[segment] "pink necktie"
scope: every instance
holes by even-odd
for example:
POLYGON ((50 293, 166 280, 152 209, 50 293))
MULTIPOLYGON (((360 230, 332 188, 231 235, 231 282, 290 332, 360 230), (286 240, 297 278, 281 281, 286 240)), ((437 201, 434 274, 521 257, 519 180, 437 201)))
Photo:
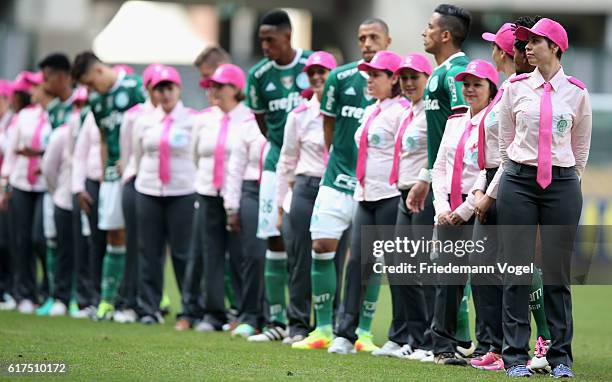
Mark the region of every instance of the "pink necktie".
POLYGON ((552 109, 551 92, 552 88, 550 82, 544 82, 544 92, 540 101, 540 123, 538 141, 538 158, 537 175, 536 179, 538 184, 545 190, 551 182, 552 178, 552 158, 551 154, 552 142, 552 109))
POLYGON ((222 118, 220 130, 218 134, 214 155, 213 180, 213 184, 216 190, 221 190, 224 179, 224 169, 225 151, 225 147, 227 139, 229 123, 229 116, 226 112, 222 118))
POLYGON ((462 179, 463 161, 465 150, 465 144, 471 133, 473 126, 470 118, 467 122, 463 133, 457 145, 454 160, 451 187, 450 200, 451 210, 454 210, 461 205, 463 201, 461 187, 462 179))
POLYGON ((170 149, 169 140, 170 130, 173 122, 172 118, 168 115, 166 115, 163 120, 163 128, 160 139, 159 154, 159 176, 162 184, 167 184, 170 180, 170 149))
POLYGON ((496 95, 487 107, 483 116, 479 124, 478 139, 478 165, 481 170, 485 169, 486 165, 485 146, 485 139, 486 139, 484 126, 486 118, 492 109, 498 102, 501 98, 503 94, 504 90, 500 88, 496 95))
MULTIPOLYGON (((41 142, 42 132, 46 122, 46 113, 43 111, 41 111, 38 122, 37 126, 32 137, 30 146, 34 150, 41 150, 41 142)), ((37 172, 39 168, 40 158, 39 156, 34 156, 29 158, 28 166, 27 179, 30 184, 33 185, 35 184, 38 178, 37 172)))
POLYGON ((361 134, 360 139, 358 150, 358 155, 356 169, 356 176, 362 186, 364 185, 365 171, 367 155, 368 133, 369 128, 371 124, 376 117, 382 110, 378 104, 375 109, 372 113, 367 120, 363 130, 361 134))
POLYGON ((399 164, 403 142, 403 136, 407 127, 413 121, 414 116, 412 108, 408 116, 403 122, 400 128, 395 144, 394 156, 392 168, 391 173, 389 179, 389 184, 392 185, 397 183, 399 175, 399 164))

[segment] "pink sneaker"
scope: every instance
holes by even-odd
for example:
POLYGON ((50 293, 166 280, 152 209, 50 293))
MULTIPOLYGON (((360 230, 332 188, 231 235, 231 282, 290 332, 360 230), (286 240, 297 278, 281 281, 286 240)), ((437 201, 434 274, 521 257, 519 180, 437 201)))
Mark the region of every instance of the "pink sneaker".
POLYGON ((550 345, 550 340, 546 340, 540 336, 537 340, 535 345, 534 356, 528 363, 527 367, 531 370, 535 372, 540 372, 545 373, 550 371, 550 367, 546 358, 547 351, 550 345))
POLYGON ((501 355, 498 354, 493 352, 488 352, 483 356, 476 358, 475 358, 470 361, 470 365, 475 368, 480 369, 482 369, 493 364, 498 360, 501 359, 501 355))
POLYGON ((503 359, 500 358, 491 364, 482 368, 483 370, 490 371, 505 371, 503 359))

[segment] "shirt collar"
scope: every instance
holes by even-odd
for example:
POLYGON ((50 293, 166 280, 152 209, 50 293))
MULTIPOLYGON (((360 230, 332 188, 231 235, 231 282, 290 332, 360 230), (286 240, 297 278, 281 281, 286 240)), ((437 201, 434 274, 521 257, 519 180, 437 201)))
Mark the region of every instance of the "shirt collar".
POLYGON ((115 82, 111 88, 110 88, 108 93, 112 93, 114 91, 119 87, 121 83, 124 79, 126 75, 127 74, 123 71, 119 71, 117 78, 115 82))
POLYGON ((446 65, 452 60, 458 57, 465 56, 465 53, 461 51, 458 52, 450 56, 442 63, 435 68, 434 67, 434 71, 439 68, 446 65))
POLYGON ((416 103, 412 103, 412 105, 413 115, 417 115, 421 113, 424 109, 424 105, 423 98, 420 98, 416 103))
MULTIPOLYGON (((536 68, 531 74, 530 79, 530 83, 533 89, 536 89, 542 86, 546 82, 543 77, 538 68, 536 68)), ((558 90, 562 82, 566 77, 562 67, 560 67, 556 74, 550 79, 549 83, 551 84, 554 91, 558 90)))
POLYGON ((381 108, 381 112, 385 110, 396 103, 399 99, 399 97, 395 97, 391 98, 387 98, 381 102, 382 101, 376 101, 375 105, 377 105, 381 108))
POLYGON ((300 48, 296 48, 298 49, 295 49, 295 56, 293 60, 289 64, 285 65, 279 65, 276 61, 272 61, 272 66, 280 70, 289 69, 295 66, 299 61, 304 51, 300 48))
POLYGON ((229 114, 230 121, 237 121, 241 120, 240 118, 245 112, 246 106, 241 102, 239 102, 233 109, 229 111, 228 116, 229 114))
MULTIPOLYGON (((173 121, 181 120, 186 110, 181 100, 179 100, 175 106, 169 114, 173 121)), ((161 121, 166 115, 160 104, 156 109, 155 111, 161 121)))
MULTIPOLYGON (((485 107, 478 113, 470 118, 472 123, 474 126, 478 126, 480 123, 482 119, 487 108, 488 107, 485 107)), ((468 115, 466 112, 466 116, 472 115, 471 114, 471 108, 468 115)))

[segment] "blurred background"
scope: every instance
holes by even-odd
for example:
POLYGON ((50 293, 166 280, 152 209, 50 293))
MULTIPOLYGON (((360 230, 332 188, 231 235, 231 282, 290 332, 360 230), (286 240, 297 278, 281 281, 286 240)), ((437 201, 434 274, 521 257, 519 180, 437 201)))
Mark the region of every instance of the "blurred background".
MULTIPOLYGON (((183 94, 186 105, 198 108, 205 106, 205 97, 198 85, 198 74, 193 64, 194 59, 208 44, 219 44, 230 52, 234 61, 246 70, 261 57, 256 31, 259 18, 269 9, 280 7, 288 10, 294 26, 294 46, 333 52, 342 63, 360 58, 355 34, 359 23, 367 17, 380 17, 389 24, 393 41, 391 49, 401 54, 423 50, 421 33, 439 0, 194 0, 156 1, 89 0, 0 0, 0 78, 13 78, 22 69, 35 69, 37 63, 45 54, 61 51, 73 56, 82 50, 91 49, 103 60, 112 64, 122 63, 132 65, 137 71, 152 62, 175 65, 182 73, 184 85, 183 94)), ((584 224, 612 224, 612 8, 609 2, 598 0, 462 0, 455 3, 468 9, 473 15, 473 26, 464 48, 469 57, 490 59, 491 46, 479 37, 483 31, 495 32, 501 24, 523 15, 542 15, 559 21, 566 27, 570 40, 570 50, 562 57, 565 71, 585 82, 592 96, 593 115, 593 136, 590 160, 583 181, 585 204, 584 224)))

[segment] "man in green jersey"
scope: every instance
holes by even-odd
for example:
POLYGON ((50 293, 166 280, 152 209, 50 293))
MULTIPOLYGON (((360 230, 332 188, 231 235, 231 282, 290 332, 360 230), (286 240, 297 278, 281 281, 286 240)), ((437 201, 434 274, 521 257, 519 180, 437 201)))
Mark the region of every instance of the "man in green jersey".
MULTIPOLYGON (((436 159, 448 117, 452 114, 465 112, 469 107, 462 97, 461 83, 454 80, 455 75, 464 70, 470 60, 461 50, 461 46, 467 36, 471 20, 470 14, 462 8, 453 5, 443 4, 436 7, 423 33, 424 47, 427 52, 434 55, 437 65, 428 80, 423 99, 426 113, 427 125, 428 169, 421 169, 418 182, 412 187, 407 198, 408 207, 415 213, 422 211, 430 193, 431 178, 429 172, 436 159)), ((425 286, 426 300, 430 304, 428 311, 433 313, 431 330, 426 333, 425 340, 430 343, 436 357, 435 362, 443 364, 466 364, 466 361, 455 356, 455 349, 461 356, 470 356, 474 351, 469 331, 468 302, 470 287, 466 286, 459 311, 445 316, 443 306, 449 301, 462 296, 448 296, 448 288, 442 285, 435 288, 435 298, 433 298, 434 288, 425 286), (452 346, 447 343, 444 352, 441 345, 444 334, 450 331, 449 327, 457 327, 453 332, 452 346)), ((424 361, 433 361, 434 357, 431 353, 424 361)))
POLYGON ((312 52, 293 48, 291 44, 292 27, 288 14, 281 10, 273 10, 262 17, 259 27, 259 38, 265 58, 258 63, 249 71, 246 93, 246 103, 254 112, 261 131, 268 141, 268 151, 264 160, 259 199, 259 209, 257 237, 269 240, 264 273, 266 295, 270 312, 270 324, 262 334, 249 337, 250 341, 261 342, 284 340, 288 335, 286 328, 287 322, 286 312, 285 291, 287 284, 287 255, 280 231, 276 227, 278 208, 276 204, 276 166, 280 153, 284 135, 284 127, 288 113, 302 102, 301 91, 309 87, 308 77, 303 71, 307 58, 312 52))
POLYGON ((140 77, 128 75, 123 71, 115 72, 112 67, 101 62, 97 56, 91 52, 83 52, 76 57, 73 68, 73 78, 90 89, 89 104, 101 134, 101 153, 104 170, 103 181, 100 188, 99 213, 98 228, 107 231, 107 252, 103 260, 101 300, 96 315, 98 319, 106 319, 115 309, 113 304, 123 274, 125 262, 125 243, 124 220, 121 207, 121 177, 117 166, 120 156, 120 127, 122 123, 124 112, 136 104, 145 102, 145 94, 140 77))
MULTIPOLYGON (((66 306, 60 301, 56 301, 52 296, 56 294, 58 290, 69 290, 72 283, 73 259, 72 243, 61 243, 61 251, 58 251, 57 232, 54 223, 54 211, 53 202, 49 194, 45 194, 43 213, 45 222, 46 260, 50 294, 49 298, 36 310, 36 314, 41 316, 65 314, 66 306), (60 252, 60 258, 56 255, 60 252)), ((73 108, 73 91, 70 74, 71 65, 67 56, 60 53, 54 53, 45 57, 39 64, 44 80, 43 87, 46 93, 55 98, 47 106, 47 111, 52 129, 56 129, 67 121, 73 108)))
MULTIPOLYGON (((367 76, 356 68, 363 61, 369 62, 378 51, 387 49, 391 42, 387 23, 378 19, 367 19, 360 24, 358 31, 358 41, 362 56, 362 60, 346 64, 333 70, 327 79, 321 102, 321 109, 324 119, 325 142, 330 151, 327 167, 314 206, 310 229, 313 241, 311 276, 317 327, 306 339, 293 345, 294 348, 303 349, 327 348, 332 340, 333 305, 338 287, 337 268, 342 273, 343 263, 337 264, 333 259, 344 256, 336 256, 342 235, 350 226, 356 206, 353 195, 356 184, 355 170, 357 159, 357 149, 354 139, 355 132, 362 122, 365 108, 375 101, 367 92, 367 76)), ((372 342, 370 327, 375 310, 381 280, 374 275, 370 279, 370 283, 360 310, 359 302, 362 296, 343 296, 358 304, 350 311, 343 311, 343 321, 359 322, 357 345, 360 350, 371 351, 376 348, 372 342)), ((353 341, 345 340, 345 345, 349 352, 353 351, 353 341)), ((338 334, 343 337, 355 337, 354 327, 351 334, 338 334)), ((360 279, 345 281, 361 284, 360 279)))

